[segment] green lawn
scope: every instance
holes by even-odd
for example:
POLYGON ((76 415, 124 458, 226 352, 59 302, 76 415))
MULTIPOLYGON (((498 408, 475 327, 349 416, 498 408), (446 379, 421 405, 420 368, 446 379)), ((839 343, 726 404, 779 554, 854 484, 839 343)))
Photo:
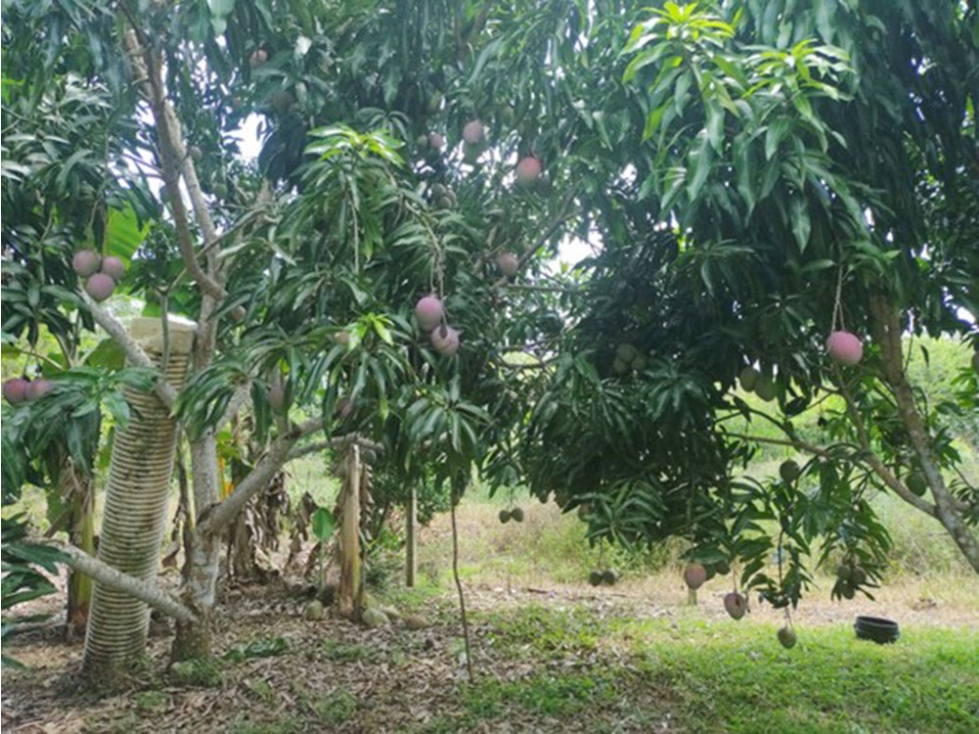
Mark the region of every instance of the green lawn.
POLYGON ((426 731, 457 731, 477 724, 527 716, 593 719, 594 731, 616 731, 616 721, 673 727, 694 732, 979 732, 979 632, 949 629, 906 629, 896 644, 883 646, 857 640, 847 625, 799 630, 799 644, 789 651, 777 644, 774 626, 751 622, 707 622, 695 619, 600 619, 583 609, 558 610, 528 606, 515 612, 488 615, 498 661, 492 668, 499 673, 517 661, 537 660, 536 670, 513 681, 485 674, 474 688, 463 689, 464 716, 434 722, 426 731))
POLYGON ((661 624, 647 623, 637 626, 647 633, 636 646, 643 658, 638 667, 658 685, 669 687, 679 699, 678 718, 693 731, 769 732, 916 731, 979 732, 979 634, 936 629, 907 630, 898 644, 883 646, 858 640, 847 626, 800 631, 800 644, 787 652, 775 642, 775 627, 760 624, 730 625, 685 624, 670 631, 661 624))

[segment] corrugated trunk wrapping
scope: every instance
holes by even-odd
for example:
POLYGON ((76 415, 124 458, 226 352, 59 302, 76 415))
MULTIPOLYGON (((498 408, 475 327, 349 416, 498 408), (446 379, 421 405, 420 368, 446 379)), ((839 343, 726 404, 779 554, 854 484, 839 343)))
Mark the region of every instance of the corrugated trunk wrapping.
MULTIPOLYGON (((115 433, 97 558, 128 574, 151 583, 157 574, 167 513, 167 505, 176 444, 176 423, 154 392, 143 393, 127 388, 125 395, 132 408, 131 418, 125 429, 115 433)), ((130 664, 143 654, 149 623, 149 607, 122 592, 96 584, 89 617, 84 656, 84 668, 102 675, 130 664)), ((179 391, 185 381, 193 338, 193 324, 169 322, 167 380, 179 391)), ((162 365, 163 331, 160 319, 136 319, 129 332, 158 365, 162 365)))

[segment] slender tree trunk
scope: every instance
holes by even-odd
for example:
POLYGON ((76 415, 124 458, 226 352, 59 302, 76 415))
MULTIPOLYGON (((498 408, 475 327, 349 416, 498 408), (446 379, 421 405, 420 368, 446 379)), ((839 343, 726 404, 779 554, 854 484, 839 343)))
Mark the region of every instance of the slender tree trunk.
POLYGON ((406 587, 411 588, 415 587, 417 572, 417 491, 412 485, 406 515, 406 587))
POLYGON ((460 615, 462 624, 468 679, 470 684, 475 684, 474 668, 472 658, 470 637, 464 592, 459 571, 459 552, 458 533, 456 513, 456 507, 461 497, 461 492, 464 485, 462 481, 453 478, 453 488, 450 500, 450 511, 452 535, 452 563, 453 575, 457 590, 460 608, 460 615))
POLYGON ((339 587, 337 597, 338 609, 341 614, 353 617, 359 614, 361 575, 360 570, 360 504, 359 491, 361 483, 360 448, 354 443, 348 447, 345 460, 346 468, 343 485, 341 503, 341 529, 339 541, 339 549, 341 557, 339 587))
MULTIPOLYGON (((194 527, 186 536, 185 559, 181 589, 181 600, 197 616, 194 621, 177 622, 176 633, 171 649, 171 662, 210 657, 211 650, 210 627, 220 569, 221 544, 218 534, 200 533, 200 521, 218 504, 220 497, 220 479, 216 435, 210 430, 192 442, 190 446, 194 527)), ((217 327, 215 316, 217 301, 214 294, 205 290, 202 295, 199 326, 192 356, 194 371, 206 369, 214 359, 217 327)), ((161 115, 170 120, 167 139, 160 146, 178 157, 182 142, 177 118, 165 112, 161 115)), ((205 257, 206 274, 212 278, 216 273, 217 265, 213 251, 205 257)), ((209 218, 197 212, 206 240, 214 239, 209 218)), ((193 164, 179 169, 193 173, 193 164)))
MULTIPOLYGON (((126 398, 135 409, 127 426, 115 434, 98 555, 99 560, 140 581, 149 582, 155 579, 160 561, 160 550, 167 514, 167 503, 176 445, 176 424, 169 411, 154 393, 141 393, 127 389, 126 398)), ((143 601, 110 586, 96 583, 88 624, 83 663, 85 671, 103 681, 115 677, 142 655, 149 626, 149 609, 143 601)), ((136 319, 131 328, 131 335, 158 364, 162 364, 164 353, 169 352, 165 377, 178 391, 184 382, 194 332, 192 327, 171 323, 166 340, 158 319, 136 319)))
POLYGON ((187 554, 181 591, 181 600, 193 613, 196 618, 189 620, 177 620, 176 633, 171 649, 171 662, 211 657, 211 626, 220 556, 220 540, 217 536, 195 532, 189 535, 190 543, 185 550, 187 554))
MULTIPOLYGON (((65 468, 62 478, 63 488, 63 497, 67 496, 71 498, 71 527, 69 535, 71 543, 90 555, 95 555, 94 539, 95 535, 94 520, 94 494, 91 480, 81 475, 70 462, 65 468)), ((77 639, 85 635, 92 598, 93 586, 91 578, 83 573, 73 570, 69 577, 66 622, 66 635, 69 640, 77 639)))
POLYGON ((180 599, 195 614, 196 620, 177 623, 175 636, 171 649, 171 661, 177 661, 209 657, 211 652, 210 635, 211 614, 215 603, 220 564, 221 541, 218 535, 200 532, 200 521, 210 513, 219 500, 219 480, 216 437, 210 431, 190 444, 194 508, 191 515, 196 518, 193 531, 187 535, 180 599))

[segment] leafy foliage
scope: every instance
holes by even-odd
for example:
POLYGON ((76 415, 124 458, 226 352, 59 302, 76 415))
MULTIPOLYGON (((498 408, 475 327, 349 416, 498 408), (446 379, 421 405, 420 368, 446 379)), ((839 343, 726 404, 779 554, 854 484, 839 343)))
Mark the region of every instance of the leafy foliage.
MULTIPOLYGON (((0 586, 0 609, 7 610, 15 606, 37 598, 55 593, 56 588, 40 568, 52 575, 57 573, 56 563, 62 558, 61 552, 54 548, 28 542, 28 524, 23 514, 10 517, 4 517, 0 520, 2 539, 2 549, 0 553, 3 574, 0 586)), ((0 636, 5 638, 16 631, 17 624, 4 619, 0 636)), ((13 658, 3 654, 2 667, 23 667, 13 658)), ((37 617, 17 621, 36 621, 37 617)))

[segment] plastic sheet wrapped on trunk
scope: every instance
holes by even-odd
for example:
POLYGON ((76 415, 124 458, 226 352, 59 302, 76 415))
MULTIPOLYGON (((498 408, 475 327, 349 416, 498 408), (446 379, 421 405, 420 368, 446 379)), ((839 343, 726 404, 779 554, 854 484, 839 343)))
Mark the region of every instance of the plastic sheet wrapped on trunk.
MULTIPOLYGON (((132 409, 129 424, 115 433, 99 545, 98 558, 125 573, 146 581, 153 581, 158 570, 176 442, 177 425, 154 392, 144 393, 127 388, 124 394, 132 409)), ((107 674, 134 661, 143 653, 149 626, 149 609, 144 603, 116 590, 96 584, 90 613, 84 653, 84 666, 89 673, 107 674)), ((185 382, 193 337, 193 326, 172 321, 169 326, 166 377, 177 391, 185 382)), ((162 323, 157 319, 136 319, 130 333, 158 365, 162 365, 163 355, 162 323)))

